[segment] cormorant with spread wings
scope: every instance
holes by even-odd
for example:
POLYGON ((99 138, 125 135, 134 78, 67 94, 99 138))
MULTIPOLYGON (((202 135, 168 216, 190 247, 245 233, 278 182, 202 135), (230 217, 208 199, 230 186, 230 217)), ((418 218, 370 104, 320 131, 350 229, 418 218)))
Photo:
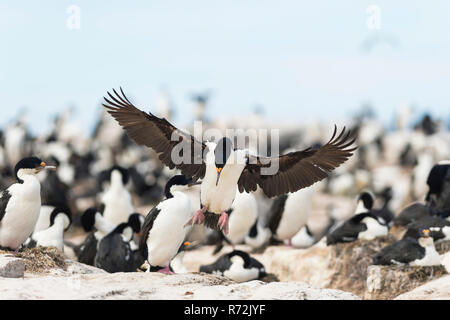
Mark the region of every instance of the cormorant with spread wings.
POLYGON ((216 143, 206 141, 202 142, 190 135, 176 128, 165 119, 140 110, 134 106, 126 96, 121 88, 119 93, 113 89, 114 94, 108 93, 108 98, 104 97, 106 103, 103 105, 125 130, 129 137, 137 143, 153 149, 158 155, 160 160, 171 169, 179 169, 183 175, 190 177, 195 181, 202 179, 201 186, 201 207, 186 224, 203 223, 208 227, 228 232, 228 216, 226 211, 230 209, 238 187, 240 192, 248 192, 255 191, 259 186, 268 197, 273 197, 278 195, 296 191, 309 186, 327 177, 329 173, 347 160, 356 148, 349 148, 356 141, 343 129, 338 135, 336 125, 331 139, 324 145, 318 148, 310 148, 300 151, 291 152, 284 155, 272 157, 264 157, 251 155, 248 150, 233 149, 231 139, 224 137, 216 143), (271 172, 270 168, 279 168, 275 172, 271 172))

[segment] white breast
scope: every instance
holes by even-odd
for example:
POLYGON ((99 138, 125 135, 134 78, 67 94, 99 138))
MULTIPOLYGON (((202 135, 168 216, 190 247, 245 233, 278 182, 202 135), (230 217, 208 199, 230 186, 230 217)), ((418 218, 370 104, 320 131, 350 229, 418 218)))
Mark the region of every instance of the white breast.
POLYGON ((216 185, 217 176, 218 174, 216 170, 214 152, 215 144, 208 143, 209 151, 206 157, 206 172, 201 187, 201 203, 206 207, 209 212, 213 212, 218 214, 229 209, 235 197, 236 187, 241 174, 245 167, 245 152, 242 150, 232 151, 220 175, 219 183, 216 185), (209 147, 209 145, 213 145, 213 147, 209 147))
POLYGON ((241 193, 236 192, 236 197, 232 205, 233 210, 229 218, 229 234, 228 232, 227 237, 233 244, 237 244, 243 241, 246 235, 255 222, 257 217, 257 203, 255 198, 253 194, 245 193, 247 192, 241 193))
POLYGON ((429 246, 425 247, 425 255, 422 259, 418 259, 412 262, 411 265, 422 266, 431 266, 440 265, 441 263, 441 258, 439 254, 436 250, 434 244, 429 246))
POLYGON ((290 194, 289 195, 286 201, 282 218, 276 232, 276 237, 281 240, 291 239, 306 223, 309 216, 310 211, 311 207, 311 201, 314 191, 315 186, 311 186, 290 194))
POLYGON ((31 235, 38 219, 41 206, 40 185, 35 176, 25 176, 21 179, 25 181, 21 184, 18 183, 14 184, 8 189, 11 195, 7 206, 5 215, 0 223, 0 246, 7 247, 14 249, 19 248, 22 243, 31 235))
POLYGON ((245 269, 243 265, 243 262, 239 261, 237 261, 232 263, 232 264, 228 270, 224 271, 223 275, 239 283, 254 280, 258 278, 259 272, 257 268, 245 269))
POLYGON ((128 221, 129 215, 134 212, 134 208, 132 202, 131 195, 125 187, 115 188, 111 187, 102 197, 102 201, 105 205, 105 209, 103 213, 103 217, 108 220, 112 223, 116 225, 128 221))
POLYGON ((313 245, 315 241, 314 237, 308 234, 306 227, 302 227, 298 233, 291 239, 292 246, 296 248, 307 248, 313 245))
POLYGON ((50 227, 46 229, 33 234, 32 238, 36 241, 37 246, 49 247, 51 246, 55 247, 61 251, 63 251, 64 247, 63 241, 64 225, 64 217, 62 216, 56 218, 54 224, 50 227))
POLYGON ((359 233, 358 235, 358 239, 367 240, 372 240, 378 237, 386 236, 388 233, 388 227, 380 224, 374 219, 370 217, 369 217, 362 219, 362 223, 366 224, 367 230, 359 233))
POLYGON ((189 197, 180 192, 174 192, 174 197, 166 200, 158 204, 157 208, 161 210, 158 215, 149 234, 147 241, 148 257, 149 263, 153 266, 167 266, 172 258, 174 257, 185 238, 187 229, 184 228, 184 224, 189 220, 192 215, 191 206, 189 197))
POLYGON ((51 206, 44 205, 42 206, 41 207, 39 217, 34 229, 34 232, 36 232, 47 229, 50 225, 50 218, 51 214, 55 207, 51 206))

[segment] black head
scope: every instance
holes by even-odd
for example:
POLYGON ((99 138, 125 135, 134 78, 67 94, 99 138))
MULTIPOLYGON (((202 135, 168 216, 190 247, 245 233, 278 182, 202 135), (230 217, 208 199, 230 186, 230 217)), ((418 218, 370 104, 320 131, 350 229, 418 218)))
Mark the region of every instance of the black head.
POLYGON ((128 183, 129 179, 129 174, 128 169, 122 167, 117 165, 114 165, 108 172, 108 176, 107 178, 110 182, 111 178, 112 172, 117 170, 118 171, 119 171, 122 177, 122 181, 125 186, 128 183))
POLYGON ((70 226, 72 222, 71 212, 69 208, 66 206, 57 206, 59 207, 55 207, 50 216, 50 223, 51 227, 54 223, 55 219, 58 215, 66 215, 69 221, 67 227, 65 227, 65 231, 67 231, 70 226))
POLYGON ((247 253, 239 250, 235 250, 228 254, 228 258, 231 260, 233 257, 238 256, 242 258, 244 262, 244 268, 249 268, 251 262, 250 257, 251 256, 247 253))
POLYGON ((20 170, 25 170, 30 172, 30 174, 34 174, 45 167, 45 163, 39 158, 35 157, 28 157, 21 160, 16 164, 14 172, 15 172, 15 176, 17 181, 21 183, 24 182, 18 176, 19 169, 20 170))
POLYGON ((229 138, 225 137, 218 141, 218 142, 216 147, 214 151, 215 157, 215 164, 218 171, 222 169, 225 165, 230 155, 233 148, 233 144, 231 140, 229 138))
POLYGON ((128 223, 131 227, 132 228, 134 233, 138 233, 141 231, 142 219, 144 219, 144 218, 141 214, 137 213, 134 213, 129 216, 128 223))
POLYGON ((127 223, 122 223, 118 225, 110 234, 120 234, 124 236, 127 242, 131 241, 133 236, 133 231, 131 226, 127 223))
POLYGON ((419 231, 419 238, 429 238, 431 236, 431 232, 430 229, 426 228, 420 228, 419 231))
POLYGON ((95 224, 95 216, 98 211, 96 208, 88 208, 83 214, 81 217, 81 223, 85 231, 88 232, 92 230, 95 224))
POLYGON ((386 202, 391 200, 393 197, 393 192, 392 187, 387 187, 382 191, 381 196, 386 202))
POLYGON ((365 208, 369 210, 371 210, 373 206, 374 202, 373 196, 368 192, 363 192, 359 197, 359 201, 360 199, 363 203, 365 208))
POLYGON ((188 178, 183 175, 175 175, 166 183, 165 190, 165 195, 167 199, 169 199, 173 197, 173 196, 170 191, 171 187, 175 185, 184 186, 182 185, 187 185, 192 183, 192 179, 190 178, 188 178))

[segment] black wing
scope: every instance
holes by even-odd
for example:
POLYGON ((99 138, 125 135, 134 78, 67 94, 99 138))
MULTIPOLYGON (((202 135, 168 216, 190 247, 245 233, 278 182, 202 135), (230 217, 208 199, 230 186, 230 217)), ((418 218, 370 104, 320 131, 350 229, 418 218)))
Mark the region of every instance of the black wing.
POLYGON ((176 168, 180 170, 185 176, 192 177, 194 181, 204 177, 206 166, 203 160, 203 155, 207 147, 192 136, 176 128, 165 119, 157 117, 151 113, 145 113, 134 106, 120 89, 122 96, 113 89, 115 96, 107 92, 110 99, 104 98, 107 103, 102 105, 109 110, 107 110, 125 130, 129 137, 134 140, 137 144, 144 145, 152 149, 158 154, 161 161, 171 169, 176 168), (186 164, 184 161, 179 164, 173 162, 171 155, 173 150, 179 143, 183 143, 183 147, 179 155, 183 157, 183 150, 190 150, 190 155, 186 155, 187 159, 186 164))
POLYGON ((94 266, 95 262, 95 258, 97 253, 97 249, 98 241, 95 236, 93 231, 86 238, 82 245, 79 247, 78 261, 85 264, 94 266))
POLYGON ((248 156, 248 162, 238 182, 240 193, 244 190, 248 192, 255 191, 259 185, 268 197, 272 197, 278 195, 296 191, 309 186, 327 177, 330 172, 338 167, 348 159, 356 148, 349 148, 356 140, 350 137, 350 131, 345 135, 345 126, 340 134, 336 137, 337 129, 336 125, 332 138, 323 146, 317 149, 308 148, 302 151, 292 152, 282 156, 269 158, 248 156), (264 170, 272 166, 278 164, 279 170, 274 174, 265 174, 264 170))
POLYGON ((433 216, 425 217, 418 220, 414 221, 407 225, 407 230, 403 237, 404 238, 413 238, 417 239, 421 236, 420 233, 421 229, 428 229, 432 228, 430 233, 435 241, 446 237, 440 229, 446 226, 450 226, 450 221, 448 221, 439 217, 433 216))
POLYGON ((282 217, 282 215, 284 211, 286 200, 287 202, 288 195, 282 195, 278 197, 277 197, 272 204, 271 208, 269 212, 270 216, 268 220, 268 222, 266 226, 267 227, 271 230, 272 234, 275 235, 282 217))
POLYGON ((417 259, 422 259, 425 255, 425 249, 418 244, 417 240, 411 238, 407 238, 396 242, 393 244, 382 249, 373 259, 373 263, 377 265, 389 265, 394 263, 393 261, 401 263, 407 264, 417 259))
POLYGON ((151 210, 147 215, 141 228, 141 237, 139 243, 139 250, 142 256, 146 259, 148 258, 147 245, 147 240, 150 232, 153 226, 155 220, 159 214, 161 210, 157 208, 159 206, 154 206, 151 210))
POLYGON ((111 273, 118 272, 129 272, 133 271, 134 263, 130 247, 128 243, 123 241, 121 234, 112 232, 103 238, 102 239, 99 244, 97 254, 95 260, 96 267, 100 268, 107 271, 111 273))
POLYGON ((202 272, 209 273, 213 273, 219 271, 222 273, 230 268, 231 264, 230 257, 229 259, 229 254, 225 254, 220 257, 213 263, 208 265, 201 265, 199 271, 202 272))
POLYGON ((364 214, 359 214, 346 221, 340 226, 335 229, 327 235, 327 245, 335 244, 342 242, 351 242, 357 240, 359 233, 368 229, 365 224, 360 222, 367 217, 374 217, 367 213, 362 213, 364 214))
POLYGON ((4 190, 1 195, 0 200, 0 221, 2 220, 6 212, 6 208, 11 197, 11 195, 8 190, 4 190))

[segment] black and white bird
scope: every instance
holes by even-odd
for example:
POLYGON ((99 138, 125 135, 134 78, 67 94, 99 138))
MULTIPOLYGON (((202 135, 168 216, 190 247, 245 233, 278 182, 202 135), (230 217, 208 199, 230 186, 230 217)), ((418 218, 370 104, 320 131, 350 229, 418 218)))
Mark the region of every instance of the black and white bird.
POLYGON ((76 245, 67 241, 63 243, 71 248, 74 252, 79 262, 89 265, 94 265, 99 241, 105 236, 114 230, 117 226, 104 218, 96 208, 89 208, 81 215, 81 224, 84 230, 89 233, 81 244, 76 245))
POLYGON ((201 189, 201 207, 186 224, 203 223, 208 227, 219 229, 228 232, 228 216, 226 212, 230 208, 235 197, 237 186, 240 191, 253 192, 259 186, 268 197, 272 197, 296 191, 309 186, 327 177, 329 173, 347 160, 356 148, 349 148, 356 141, 350 138, 350 132, 345 135, 345 129, 338 135, 336 126, 331 139, 326 144, 319 148, 309 148, 301 151, 291 152, 281 156, 269 157, 253 156, 245 149, 234 149, 230 138, 223 138, 216 143, 199 141, 189 134, 179 130, 163 118, 159 118, 150 113, 146 113, 135 107, 120 89, 121 95, 114 90, 114 95, 108 92, 108 97, 103 105, 125 130, 130 138, 139 144, 152 148, 159 155, 159 159, 171 169, 178 168, 184 176, 190 177, 195 181, 202 178, 201 189), (180 159, 172 159, 172 151, 180 156, 180 159))
POLYGON ((131 195, 126 186, 129 180, 128 170, 119 166, 115 166, 106 172, 106 180, 109 184, 101 197, 101 211, 104 218, 116 225, 127 222, 131 214, 135 212, 132 201, 131 195))
POLYGON ((392 198, 392 188, 385 188, 381 195, 383 199, 383 206, 378 209, 374 208, 375 198, 373 194, 369 191, 365 191, 361 193, 358 199, 357 207, 354 214, 368 213, 372 213, 371 214, 380 218, 389 226, 393 223, 394 215, 392 211, 388 207, 389 203, 392 198))
POLYGON ((442 218, 435 216, 427 216, 413 222, 407 225, 407 230, 403 237, 404 238, 416 238, 420 235, 419 231, 423 229, 430 229, 430 235, 434 240, 435 242, 442 241, 450 240, 450 222, 442 218))
POLYGON ((95 261, 95 266, 111 273, 120 272, 132 272, 137 270, 137 266, 132 254, 132 251, 129 242, 132 240, 133 232, 132 228, 126 223, 121 223, 111 232, 99 241, 95 261))
POLYGON ((128 223, 132 228, 133 230, 133 238, 130 244, 133 251, 138 250, 141 233, 141 229, 144 223, 145 219, 145 217, 139 213, 134 213, 129 216, 128 223))
POLYGON ((261 219, 257 219, 254 224, 249 231, 245 238, 245 243, 254 249, 254 250, 259 251, 260 249, 264 249, 264 246, 270 241, 272 234, 271 230, 267 227, 266 228, 265 223, 261 222, 261 219))
POLYGON ((357 205, 355 211, 355 215, 368 212, 373 208, 374 202, 374 197, 372 193, 368 191, 364 191, 358 196, 357 205))
POLYGON ((204 265, 200 266, 200 272, 222 275, 239 283, 263 278, 267 275, 264 267, 260 262, 253 258, 247 253, 239 250, 235 250, 230 253, 225 254, 220 257, 213 263, 209 265, 204 265))
POLYGON ((14 172, 17 182, 13 184, 7 189, 2 192, 0 200, 0 247, 12 250, 16 252, 34 230, 36 223, 38 219, 41 206, 41 197, 40 193, 41 187, 36 175, 43 169, 55 169, 55 167, 48 166, 40 159, 36 157, 29 157, 21 160, 16 164, 14 172))
POLYGON ((50 216, 50 226, 46 229, 33 233, 30 238, 31 240, 27 247, 38 247, 36 246, 48 247, 52 246, 57 248, 59 251, 64 251, 64 232, 68 230, 72 222, 71 213, 69 208, 65 207, 56 207, 52 212, 50 216))
POLYGON ((100 211, 95 208, 91 207, 86 210, 81 217, 81 222, 82 226, 86 232, 89 232, 95 230, 95 235, 97 239, 100 239, 115 229, 117 225, 108 220, 104 217, 100 211))
POLYGON ((327 245, 331 245, 344 242, 352 242, 358 239, 365 240, 372 240, 378 237, 386 236, 388 233, 388 227, 382 219, 370 213, 362 213, 354 216, 332 230, 327 236, 327 245))
POLYGON ((301 228, 305 226, 311 210, 312 198, 314 191, 314 186, 312 186, 299 190, 295 192, 280 196, 275 199, 269 211, 266 224, 262 227, 269 229, 273 238, 277 241, 282 241, 289 240, 299 232, 301 228))
POLYGON ((408 237, 398 241, 391 245, 384 248, 377 254, 373 257, 373 264, 378 265, 389 265, 393 264, 402 265, 429 266, 440 265, 441 261, 440 257, 435 248, 433 239, 430 235, 430 229, 422 229, 417 239, 408 237))
POLYGON ((170 261, 175 257, 187 234, 187 230, 184 226, 186 221, 192 216, 193 212, 190 198, 187 194, 189 191, 191 180, 182 175, 176 175, 167 182, 165 190, 166 195, 166 199, 155 206, 148 214, 141 229, 141 235, 139 247, 142 255, 149 265, 148 271, 153 272, 157 271, 162 273, 171 274, 169 267, 170 261))
POLYGON ((213 253, 214 254, 220 251, 223 247, 224 242, 228 243, 234 246, 243 242, 246 236, 256 221, 258 213, 258 205, 255 196, 251 193, 243 192, 241 193, 237 190, 235 199, 229 211, 227 211, 229 218, 229 232, 225 236, 222 232, 211 230, 218 233, 217 240, 217 246, 213 253))
POLYGON ((38 219, 35 226, 34 231, 35 232, 41 231, 47 229, 50 225, 50 217, 52 213, 55 209, 57 207, 50 205, 46 205, 42 204, 41 207, 38 219))

